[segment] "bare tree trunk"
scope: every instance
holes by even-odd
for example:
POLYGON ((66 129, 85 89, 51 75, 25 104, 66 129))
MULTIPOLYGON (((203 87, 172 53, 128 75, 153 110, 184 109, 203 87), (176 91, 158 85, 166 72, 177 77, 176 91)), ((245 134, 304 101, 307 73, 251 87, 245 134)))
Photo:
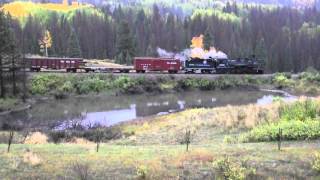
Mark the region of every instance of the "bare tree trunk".
POLYGON ((3 98, 5 97, 5 88, 4 83, 3 72, 2 61, 2 57, 0 54, 0 86, 1 92, 0 97, 3 98))
POLYGON ((12 82, 13 94, 15 97, 17 93, 16 82, 16 74, 15 59, 15 54, 13 51, 12 58, 12 82))
POLYGON ((47 45, 45 45, 45 52, 47 58, 48 56, 48 52, 47 45))
POLYGON ((14 131, 10 131, 9 134, 8 142, 7 153, 11 152, 10 151, 11 146, 13 139, 14 135, 14 131))
POLYGON ((25 54, 25 48, 24 33, 24 29, 22 29, 22 60, 23 76, 23 83, 22 81, 23 88, 22 93, 23 91, 22 99, 25 104, 26 100, 26 92, 27 94, 26 79, 27 78, 26 75, 27 77, 26 70, 25 54))
POLYGON ((100 142, 97 142, 96 151, 96 152, 100 152, 99 151, 100 142))

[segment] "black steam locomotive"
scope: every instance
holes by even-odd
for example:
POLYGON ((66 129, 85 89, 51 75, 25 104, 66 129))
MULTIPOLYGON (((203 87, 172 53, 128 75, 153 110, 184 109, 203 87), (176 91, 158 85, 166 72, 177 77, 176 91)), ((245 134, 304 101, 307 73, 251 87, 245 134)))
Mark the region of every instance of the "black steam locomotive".
POLYGON ((264 63, 258 60, 253 56, 254 57, 250 59, 248 58, 243 59, 239 58, 235 60, 231 60, 222 58, 211 58, 207 59, 195 58, 189 58, 191 59, 185 61, 185 65, 184 67, 185 73, 194 73, 199 72, 203 74, 207 73, 208 74, 214 73, 217 74, 263 74, 264 72, 264 63))

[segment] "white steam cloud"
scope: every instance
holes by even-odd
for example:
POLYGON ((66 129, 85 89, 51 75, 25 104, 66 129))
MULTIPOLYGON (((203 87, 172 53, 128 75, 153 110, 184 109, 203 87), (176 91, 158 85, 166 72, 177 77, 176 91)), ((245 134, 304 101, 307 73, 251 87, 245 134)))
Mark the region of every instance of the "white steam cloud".
POLYGON ((211 58, 215 59, 228 59, 228 57, 225 53, 221 51, 217 51, 215 48, 211 48, 210 51, 206 51, 201 48, 186 49, 181 52, 178 53, 170 52, 158 47, 157 50, 159 57, 168 58, 173 58, 178 59, 181 61, 186 61, 189 57, 193 57, 195 55, 200 58, 207 59, 211 58))

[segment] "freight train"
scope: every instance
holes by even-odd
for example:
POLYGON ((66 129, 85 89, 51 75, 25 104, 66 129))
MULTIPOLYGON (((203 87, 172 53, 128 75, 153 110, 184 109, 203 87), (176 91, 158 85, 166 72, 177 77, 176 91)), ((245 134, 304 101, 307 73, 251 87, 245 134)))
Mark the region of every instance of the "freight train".
POLYGON ((164 58, 142 57, 134 57, 134 66, 132 67, 127 66, 111 67, 107 67, 103 66, 99 67, 95 66, 88 66, 84 60, 80 58, 26 58, 27 66, 31 71, 35 71, 48 70, 50 69, 55 70, 64 70, 67 72, 114 72, 127 73, 134 72, 138 73, 155 72, 167 72, 171 74, 180 73, 190 73, 213 74, 264 74, 263 63, 262 63, 254 58, 248 59, 249 58, 243 59, 232 60, 220 58, 221 59, 213 58, 206 59, 196 58, 191 58, 183 62, 178 59, 172 58, 164 58))

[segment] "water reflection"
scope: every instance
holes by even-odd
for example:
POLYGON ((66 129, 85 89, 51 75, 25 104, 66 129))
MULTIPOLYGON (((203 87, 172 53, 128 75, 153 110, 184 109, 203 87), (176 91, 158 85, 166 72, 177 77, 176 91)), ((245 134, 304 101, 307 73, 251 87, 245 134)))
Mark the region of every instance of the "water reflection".
MULTIPOLYGON (((239 105, 252 103, 263 104, 271 103, 275 95, 281 95, 281 92, 252 91, 236 90, 228 90, 226 91, 211 91, 205 92, 201 91, 197 92, 186 92, 175 94, 168 94, 153 96, 138 95, 134 96, 106 97, 85 97, 71 98, 59 101, 51 100, 42 101, 34 105, 32 109, 23 113, 16 113, 6 117, 6 120, 19 121, 24 121, 29 120, 33 127, 58 128, 66 128, 74 126, 76 122, 84 126, 90 126, 95 124, 99 124, 105 126, 111 126, 121 122, 127 121, 141 117, 153 115, 161 115, 189 108, 206 107, 204 108, 231 105, 239 105)), ((291 96, 286 96, 283 98, 291 99, 295 98, 291 96)), ((0 120, 0 128, 3 121, 0 120)))

